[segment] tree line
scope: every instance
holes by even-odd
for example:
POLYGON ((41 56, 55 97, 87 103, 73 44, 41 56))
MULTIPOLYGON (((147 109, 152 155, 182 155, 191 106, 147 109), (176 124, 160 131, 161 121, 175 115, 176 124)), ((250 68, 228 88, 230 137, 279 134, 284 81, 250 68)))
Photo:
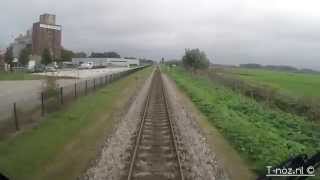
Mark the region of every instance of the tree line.
MULTIPOLYGON (((47 49, 44 49, 41 55, 41 63, 45 65, 47 65, 55 61, 59 62, 64 61, 71 61, 73 57, 74 58, 88 58, 86 57, 95 58, 120 58, 121 56, 116 52, 110 51, 112 52, 102 52, 104 53, 96 52, 92 52, 90 56, 89 56, 84 52, 74 52, 70 50, 63 48, 61 50, 61 56, 59 59, 55 59, 49 49, 45 48, 47 49)), ((21 51, 18 58, 18 63, 23 66, 26 66, 30 60, 32 53, 32 48, 30 44, 23 49, 21 51)), ((9 47, 8 47, 4 56, 4 61, 12 67, 14 63, 13 47, 11 46, 9 47)), ((134 57, 128 57, 130 59, 134 57)))
POLYGON ((312 73, 316 74, 320 72, 312 69, 304 68, 300 69, 292 66, 284 65, 264 65, 253 63, 249 63, 247 64, 242 64, 238 65, 242 68, 257 69, 275 70, 280 71, 294 72, 299 73, 312 73))

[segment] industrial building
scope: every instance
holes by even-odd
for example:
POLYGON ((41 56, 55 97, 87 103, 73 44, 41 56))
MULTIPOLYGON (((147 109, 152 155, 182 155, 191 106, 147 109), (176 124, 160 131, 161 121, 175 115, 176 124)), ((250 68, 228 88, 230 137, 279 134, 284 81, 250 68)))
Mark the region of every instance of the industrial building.
POLYGON ((33 24, 32 39, 32 53, 34 57, 37 56, 39 57, 34 59, 40 59, 44 49, 48 49, 54 59, 59 59, 61 56, 61 40, 62 30, 61 25, 56 25, 56 16, 51 14, 44 14, 40 15, 40 21, 33 24))
POLYGON ((138 66, 140 65, 140 61, 138 59, 134 59, 116 58, 72 58, 73 65, 74 64, 78 66, 84 63, 88 63, 92 62, 94 65, 94 67, 127 67, 138 66))
POLYGON ((13 57, 18 58, 19 58, 19 56, 22 50, 28 46, 30 46, 31 48, 32 42, 32 35, 30 30, 28 30, 25 35, 21 34, 16 38, 15 38, 13 43, 10 45, 12 48, 13 53, 13 57))
POLYGON ((4 57, 5 59, 4 55, 5 57, 6 50, 5 49, 1 49, 0 47, 0 70, 1 70, 5 63, 4 57))

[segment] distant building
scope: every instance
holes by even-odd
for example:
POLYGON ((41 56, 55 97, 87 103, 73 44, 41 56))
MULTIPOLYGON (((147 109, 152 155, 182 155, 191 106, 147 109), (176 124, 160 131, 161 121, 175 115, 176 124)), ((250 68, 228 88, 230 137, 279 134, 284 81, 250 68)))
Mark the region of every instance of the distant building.
MULTIPOLYGON (((56 25, 56 16, 51 14, 42 14, 44 15, 40 15, 40 21, 33 24, 32 39, 32 52, 33 56, 36 56, 41 57, 42 54, 44 49, 48 49, 54 59, 59 59, 61 56, 61 39, 62 29, 60 25, 56 25)), ((33 58, 36 59, 38 58, 33 58)))
POLYGON ((127 67, 138 66, 140 65, 140 61, 137 59, 133 59, 115 58, 72 58, 72 60, 73 64, 78 65, 85 63, 91 62, 97 67, 127 67))
POLYGON ((0 66, 4 64, 5 63, 4 58, 6 51, 5 49, 0 49, 0 66))
POLYGON ((31 46, 32 42, 32 35, 30 30, 28 30, 25 35, 21 34, 16 38, 15 38, 13 43, 11 45, 13 52, 13 57, 18 58, 20 54, 20 53, 25 47, 30 46, 31 46))
POLYGON ((5 70, 5 58, 4 60, 5 57, 6 49, 1 49, 0 47, 0 71, 5 70))

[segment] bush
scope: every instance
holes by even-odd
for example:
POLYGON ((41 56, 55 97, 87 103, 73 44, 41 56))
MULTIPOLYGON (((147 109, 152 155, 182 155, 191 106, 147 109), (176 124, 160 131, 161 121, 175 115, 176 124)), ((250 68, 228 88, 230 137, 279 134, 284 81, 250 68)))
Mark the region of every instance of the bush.
POLYGON ((209 61, 206 55, 203 51, 201 51, 198 49, 186 49, 185 52, 185 54, 182 59, 183 64, 187 69, 191 69, 193 72, 199 69, 207 69, 209 66, 209 61))

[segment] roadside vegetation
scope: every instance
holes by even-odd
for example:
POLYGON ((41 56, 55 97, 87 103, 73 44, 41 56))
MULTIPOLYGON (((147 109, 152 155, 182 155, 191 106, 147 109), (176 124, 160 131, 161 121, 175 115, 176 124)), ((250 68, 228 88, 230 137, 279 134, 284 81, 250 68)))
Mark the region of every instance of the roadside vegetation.
POLYGON ((165 71, 190 98, 200 110, 208 119, 231 143, 242 156, 246 160, 251 164, 254 171, 258 173, 265 172, 266 165, 276 165, 292 156, 297 155, 302 153, 311 154, 315 153, 320 147, 319 138, 320 140, 319 123, 315 122, 309 121, 304 117, 285 112, 276 108, 273 108, 264 103, 259 103, 252 98, 243 95, 233 90, 214 81, 206 75, 200 73, 194 74, 180 67, 166 67, 165 71))
POLYGON ((54 180, 58 179, 63 180, 76 179, 90 165, 90 161, 95 159, 100 146, 104 141, 106 136, 111 132, 119 114, 124 108, 129 100, 136 91, 139 85, 141 85, 151 72, 152 68, 147 68, 112 83, 109 85, 88 96, 80 97, 73 103, 68 106, 63 110, 50 114, 43 119, 42 123, 35 128, 16 135, 0 142, 0 172, 10 177, 10 179, 20 180, 35 180, 39 179, 54 180))
POLYGON ((259 85, 267 85, 273 88, 277 89, 283 93, 293 96, 308 97, 320 97, 320 74, 297 73, 271 70, 255 69, 233 68, 231 69, 227 69, 223 71, 226 75, 230 74, 241 78, 242 79, 246 80, 251 83, 259 85))

